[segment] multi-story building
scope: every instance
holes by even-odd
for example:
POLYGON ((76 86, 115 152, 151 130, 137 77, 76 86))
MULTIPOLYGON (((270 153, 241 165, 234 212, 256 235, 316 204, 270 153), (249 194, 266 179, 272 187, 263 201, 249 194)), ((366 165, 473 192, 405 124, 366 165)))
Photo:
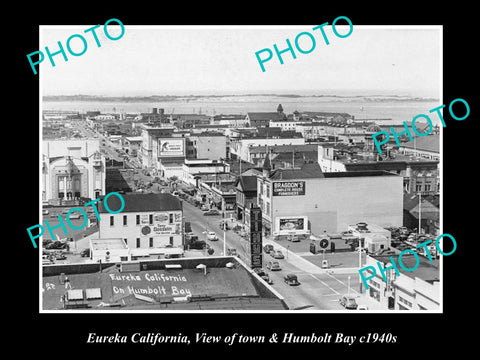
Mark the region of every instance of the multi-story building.
POLYGON ((253 175, 240 175, 235 183, 236 197, 236 207, 237 211, 236 216, 238 220, 245 222, 245 209, 249 208, 251 203, 256 204, 257 196, 257 176, 253 175))
POLYGON ((265 161, 263 174, 257 178, 257 203, 261 207, 265 228, 270 230, 273 236, 321 234, 325 232, 335 232, 347 230, 348 224, 357 223, 362 221, 382 226, 402 226, 403 205, 402 177, 383 171, 337 172, 323 172, 318 164, 299 164, 294 168, 272 170, 269 161, 265 161))
POLYGON ((223 134, 215 132, 206 132, 198 134, 190 134, 186 140, 186 157, 189 159, 201 159, 216 160, 225 159, 227 156, 227 138, 223 134))
POLYGON ((441 305, 438 260, 434 258, 433 262, 419 255, 418 267, 414 268, 418 261, 413 254, 405 254, 402 258, 402 263, 405 268, 410 269, 416 268, 414 271, 405 271, 399 264, 398 259, 398 255, 368 255, 366 261, 365 267, 370 266, 375 269, 375 276, 372 277, 373 272, 370 267, 364 271, 364 278, 367 279, 368 289, 365 295, 377 309, 404 310, 439 310, 441 305), (380 270, 379 266, 386 270, 384 279, 380 270), (398 274, 395 270, 391 262, 393 258, 398 274))
POLYGON ((415 158, 411 156, 406 156, 395 151, 387 150, 386 156, 382 157, 377 153, 373 151, 351 151, 347 149, 343 145, 333 146, 328 146, 318 145, 318 162, 323 172, 336 172, 359 171, 377 170, 388 171, 399 175, 403 177, 403 187, 406 192, 412 194, 433 195, 439 192, 440 181, 439 168, 438 170, 439 161, 435 159, 415 158))
MULTIPOLYGON (((181 200, 170 194, 142 193, 129 193, 123 195, 124 207, 121 212, 114 214, 107 211, 103 201, 98 204, 98 211, 100 215, 99 228, 99 239, 122 238, 130 249, 145 249, 147 254, 163 253, 162 248, 183 247, 183 213, 181 200)), ((123 207, 120 198, 116 196, 110 196, 107 200, 107 207, 114 212, 123 207)))
POLYGON ((105 194, 106 182, 105 184, 106 172, 105 157, 101 154, 99 140, 95 139, 84 139, 80 140, 53 140, 43 141, 42 164, 42 200, 46 202, 51 200, 55 202, 83 198, 95 199, 105 194))

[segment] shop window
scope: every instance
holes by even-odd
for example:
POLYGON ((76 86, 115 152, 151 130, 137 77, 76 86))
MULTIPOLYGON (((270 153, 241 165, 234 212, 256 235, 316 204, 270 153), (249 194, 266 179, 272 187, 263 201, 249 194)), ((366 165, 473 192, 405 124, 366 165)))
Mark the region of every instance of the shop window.
POLYGON ((149 216, 149 224, 152 225, 153 223, 153 216, 151 213, 149 216))
POLYGON ((126 226, 127 224, 127 215, 123 215, 123 225, 126 226))
POLYGON ((114 226, 114 216, 110 216, 110 226, 114 226))
POLYGON ((136 215, 136 225, 140 225, 140 215, 136 215))
POLYGON ((173 246, 174 242, 174 237, 172 236, 170 236, 169 240, 169 244, 173 246))
POLYGON ((169 223, 172 224, 173 223, 174 215, 175 214, 171 213, 169 215, 169 223))
POLYGON ((140 248, 140 238, 136 238, 136 248, 140 248))
POLYGON ((153 248, 153 239, 151 236, 149 239, 149 247, 152 248, 153 248))

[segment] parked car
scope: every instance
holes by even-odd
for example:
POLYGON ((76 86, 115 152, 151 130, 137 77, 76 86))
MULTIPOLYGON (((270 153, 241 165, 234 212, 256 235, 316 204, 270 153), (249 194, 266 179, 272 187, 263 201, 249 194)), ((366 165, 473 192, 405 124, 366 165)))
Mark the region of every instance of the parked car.
POLYGON ((202 214, 205 216, 219 215, 220 214, 218 210, 214 209, 212 209, 210 210, 206 211, 202 214))
POLYGON ((271 256, 276 259, 284 259, 284 257, 283 253, 279 250, 272 250, 270 253, 271 256))
POLYGON ((269 244, 266 244, 263 248, 264 252, 268 254, 270 254, 271 251, 275 249, 274 248, 273 245, 269 244))
POLYGON ((218 238, 215 232, 208 232, 207 235, 207 240, 213 241, 217 241, 218 239, 218 238))
POLYGON ((85 248, 85 249, 81 251, 80 255, 82 256, 80 257, 90 257, 90 248, 85 248))
POLYGON ((48 248, 48 245, 54 242, 52 241, 54 240, 48 239, 43 239, 42 241, 42 245, 44 248, 48 248))
POLYGON ((42 215, 48 215, 49 214, 49 210, 45 209, 42 210, 42 215))
POLYGON ((207 211, 210 210, 208 206, 206 205, 202 205, 200 209, 203 211, 207 211))
POLYGON ((198 240, 198 237, 195 236, 196 240, 192 240, 188 242, 189 249, 195 249, 200 250, 204 249, 207 245, 205 241, 203 240, 198 240))
POLYGON ((180 258, 184 256, 184 254, 172 253, 168 253, 166 254, 165 255, 165 259, 180 258))
POLYGON ((265 281, 269 284, 273 284, 273 282, 269 277, 267 273, 266 274, 263 268, 256 268, 252 270, 258 275, 265 281))
POLYGON ((227 250, 227 255, 230 256, 237 256, 238 254, 237 255, 237 250, 234 248, 230 248, 228 249, 227 250))
POLYGON ((288 241, 295 242, 300 242, 300 241, 299 237, 295 235, 288 236, 288 241))
POLYGON ((357 309, 355 310, 368 310, 368 306, 364 305, 358 305, 357 309))
POLYGON ((62 249, 66 248, 66 243, 59 241, 53 241, 53 242, 47 245, 46 248, 47 249, 62 249))
POLYGON ((55 259, 58 260, 66 260, 67 258, 64 254, 60 253, 56 253, 58 254, 55 254, 55 259))
POLYGON ((276 261, 268 261, 266 265, 267 269, 271 270, 272 271, 280 271, 281 269, 280 264, 276 261))
POLYGON ((295 286, 300 285, 300 282, 298 280, 297 275, 293 274, 288 274, 284 276, 284 282, 289 285, 291 286, 295 286))
POLYGON ((356 302, 354 297, 350 295, 345 295, 339 298, 339 300, 340 304, 347 309, 357 309, 358 305, 356 302))

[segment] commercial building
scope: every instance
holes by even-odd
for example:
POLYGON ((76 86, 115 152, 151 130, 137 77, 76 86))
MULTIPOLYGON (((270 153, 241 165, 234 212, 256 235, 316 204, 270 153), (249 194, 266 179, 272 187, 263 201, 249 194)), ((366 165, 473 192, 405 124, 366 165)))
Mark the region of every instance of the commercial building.
POLYGON ((182 167, 183 172, 181 178, 184 183, 192 185, 198 188, 200 184, 200 180, 203 175, 211 175, 214 177, 221 174, 225 174, 230 172, 230 168, 229 164, 223 161, 211 160, 200 159, 196 160, 192 160, 186 159, 182 167))
POLYGON ((83 198, 95 199, 102 195, 105 195, 105 177, 106 171, 105 158, 100 151, 100 144, 99 140, 93 139, 83 139, 79 140, 53 140, 43 141, 42 160, 42 175, 41 179, 42 187, 42 201, 46 202, 50 202, 58 204, 67 201, 73 201, 83 198))
POLYGON ((215 132, 206 132, 198 134, 190 134, 186 140, 186 159, 199 159, 218 160, 227 158, 227 138, 223 134, 215 132))
POLYGON ((432 134, 430 135, 421 137, 415 136, 413 140, 402 144, 402 145, 399 149, 400 152, 406 155, 411 155, 417 158, 421 158, 435 160, 439 161, 440 157, 440 135, 436 134, 432 134))
POLYGON ((323 172, 342 172, 379 170, 392 172, 403 177, 403 185, 405 192, 413 194, 420 193, 423 195, 431 195, 438 194, 440 185, 439 161, 435 159, 415 158, 403 155, 395 151, 387 150, 385 157, 381 157, 377 152, 368 150, 364 151, 357 148, 350 148, 340 145, 333 146, 318 145, 318 162, 323 172))
POLYGON ((275 236, 294 235, 303 236, 343 231, 347 230, 348 225, 362 221, 383 226, 402 226, 403 206, 402 177, 383 171, 377 171, 325 173, 321 170, 318 164, 299 164, 297 168, 271 170, 267 160, 263 174, 257 178, 257 203, 261 207, 264 221, 264 227, 275 236))
POLYGON ((45 265, 42 271, 42 289, 41 308, 45 311, 76 311, 86 312, 102 310, 125 312, 130 310, 143 311, 167 311, 172 310, 195 311, 210 311, 214 310, 237 311, 242 310, 283 311, 288 309, 283 297, 264 281, 243 262, 236 257, 212 257, 205 257, 117 262, 85 264, 45 265))
POLYGON ((142 136, 132 136, 130 137, 125 137, 124 140, 124 148, 125 152, 131 156, 137 156, 138 152, 140 152, 143 138, 142 136))
POLYGON ((382 250, 388 250, 391 246, 391 232, 383 227, 373 224, 369 224, 361 222, 354 225, 349 225, 348 230, 351 234, 354 237, 361 240, 363 245, 362 247, 367 250, 368 253, 372 254, 382 250))
POLYGON ((236 211, 237 209, 236 217, 244 223, 245 221, 245 209, 250 208, 250 204, 256 204, 257 196, 257 176, 251 175, 240 175, 237 179, 235 183, 236 197, 236 211))
MULTIPOLYGON (((121 238, 134 253, 133 249, 143 249, 145 254, 165 254, 165 248, 178 247, 183 247, 183 213, 181 200, 170 194, 138 193, 123 194, 124 206, 122 211, 116 214, 108 212, 103 201, 99 203, 98 210, 100 215, 99 228, 99 239, 121 238)), ((116 196, 110 196, 107 200, 109 209, 115 211, 122 208, 121 199, 116 196)))
MULTIPOLYGON (((374 278, 367 280, 368 288, 366 295, 379 309, 404 310, 439 310, 441 305, 438 259, 434 259, 432 264, 426 257, 418 256, 419 261, 418 266, 414 271, 405 271, 399 264, 397 255, 380 256, 368 255, 365 266, 373 266, 376 270, 376 274, 374 278), (384 269, 391 268, 385 271, 385 280, 377 266, 381 266, 384 269), (391 263, 392 259, 394 260, 397 268, 400 275, 397 274, 391 263)), ((406 269, 414 269, 418 259, 413 254, 407 253, 402 256, 402 263, 406 269)), ((367 278, 372 275, 373 271, 369 269, 364 271, 364 277, 367 278)))
POLYGON ((277 129, 279 132, 271 131, 267 133, 260 133, 252 135, 245 135, 240 137, 230 138, 230 153, 232 158, 241 159, 244 161, 250 162, 250 156, 251 150, 255 149, 255 147, 271 147, 283 145, 305 145, 305 139, 298 133, 291 131, 282 132, 277 128, 270 128, 269 130, 277 129))
POLYGON ((181 164, 185 158, 186 149, 184 137, 174 135, 175 128, 167 124, 159 124, 162 126, 153 126, 146 124, 141 124, 142 134, 141 151, 138 156, 144 168, 160 169, 162 163, 174 163, 181 164))

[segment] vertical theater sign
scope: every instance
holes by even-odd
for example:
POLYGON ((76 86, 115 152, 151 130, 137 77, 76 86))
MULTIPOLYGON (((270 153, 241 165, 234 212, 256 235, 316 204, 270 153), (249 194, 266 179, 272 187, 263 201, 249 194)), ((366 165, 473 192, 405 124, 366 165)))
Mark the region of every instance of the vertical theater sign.
POLYGON ((250 268, 262 268, 262 214, 261 209, 257 206, 251 203, 251 207, 247 209, 246 213, 247 221, 246 223, 249 228, 248 230, 250 241, 250 268))

